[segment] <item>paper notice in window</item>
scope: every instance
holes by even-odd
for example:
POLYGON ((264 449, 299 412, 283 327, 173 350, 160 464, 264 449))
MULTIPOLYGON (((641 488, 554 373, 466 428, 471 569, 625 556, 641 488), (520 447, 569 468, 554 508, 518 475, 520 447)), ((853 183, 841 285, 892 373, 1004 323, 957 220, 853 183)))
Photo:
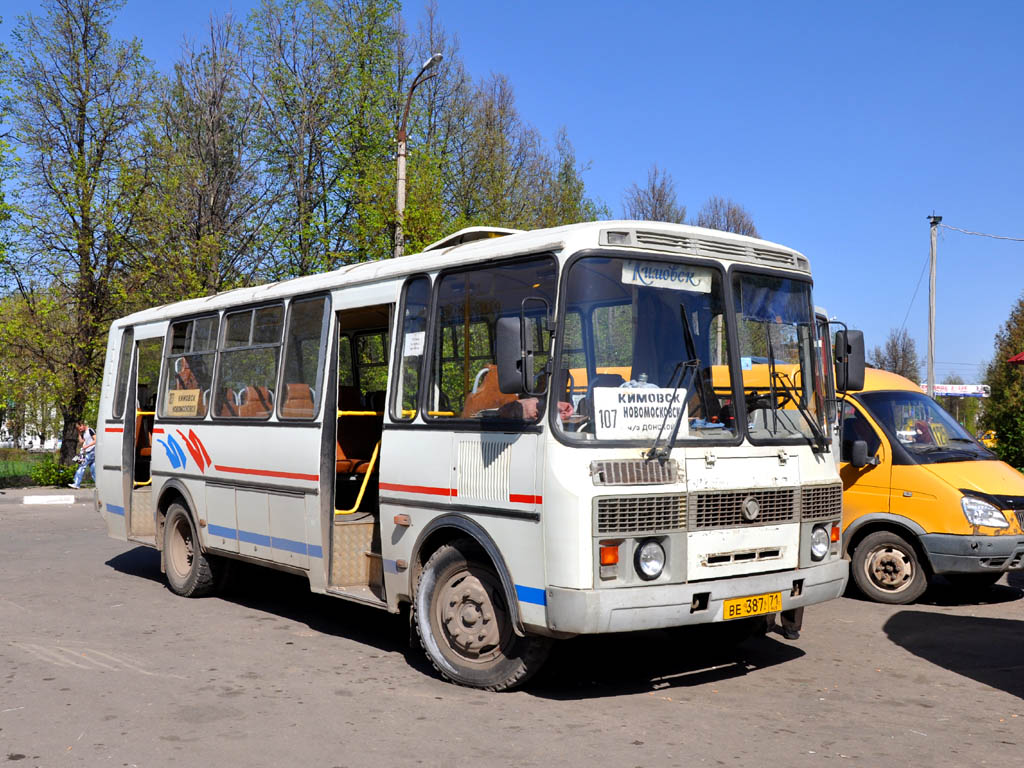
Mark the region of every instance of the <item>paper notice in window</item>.
POLYGON ((406 333, 404 339, 404 343, 403 356, 407 357, 418 356, 423 354, 425 343, 425 331, 406 333))
POLYGON ((605 388, 599 387, 594 389, 594 415, 596 436, 601 439, 653 439, 657 437, 664 421, 665 429, 664 438, 669 435, 679 414, 683 412, 678 437, 687 437, 688 427, 686 408, 686 391, 682 389, 674 391, 669 388, 605 388))
POLYGON ((171 390, 167 392, 167 409, 166 416, 170 418, 179 417, 194 417, 198 415, 198 411, 200 399, 200 389, 192 389, 190 390, 171 390))

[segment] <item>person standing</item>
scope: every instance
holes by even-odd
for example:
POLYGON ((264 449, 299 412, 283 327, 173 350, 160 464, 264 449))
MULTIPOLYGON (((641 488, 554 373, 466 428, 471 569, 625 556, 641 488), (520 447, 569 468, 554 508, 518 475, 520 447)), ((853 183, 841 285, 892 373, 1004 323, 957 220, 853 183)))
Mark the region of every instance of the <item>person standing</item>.
POLYGON ((95 471, 94 467, 95 459, 96 433, 84 422, 78 422, 77 428, 82 446, 79 452, 81 459, 79 466, 75 473, 73 482, 68 486, 78 490, 88 468, 91 478, 95 483, 95 471))

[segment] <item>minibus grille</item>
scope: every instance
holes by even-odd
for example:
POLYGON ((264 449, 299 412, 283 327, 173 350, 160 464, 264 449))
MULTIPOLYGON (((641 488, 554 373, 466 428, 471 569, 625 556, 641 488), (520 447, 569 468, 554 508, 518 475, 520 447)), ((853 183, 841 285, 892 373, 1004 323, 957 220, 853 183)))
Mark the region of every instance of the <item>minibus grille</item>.
POLYGON ((663 531, 682 530, 685 526, 685 495, 673 495, 609 497, 597 499, 597 535, 633 534, 663 531))
POLYGON ((841 516, 842 508, 842 484, 837 484, 810 486, 801 488, 801 519, 806 520, 820 520, 830 518, 837 518, 841 516))
POLYGON ((665 461, 637 459, 627 459, 623 460, 603 460, 591 462, 591 474, 595 486, 620 485, 670 484, 678 482, 679 476, 678 462, 674 459, 665 461))
POLYGON ((776 524, 793 521, 796 515, 797 489, 752 489, 717 492, 703 492, 690 494, 688 498, 688 529, 693 530, 776 524), (745 501, 752 497, 757 503, 757 514, 752 520, 744 516, 745 501))

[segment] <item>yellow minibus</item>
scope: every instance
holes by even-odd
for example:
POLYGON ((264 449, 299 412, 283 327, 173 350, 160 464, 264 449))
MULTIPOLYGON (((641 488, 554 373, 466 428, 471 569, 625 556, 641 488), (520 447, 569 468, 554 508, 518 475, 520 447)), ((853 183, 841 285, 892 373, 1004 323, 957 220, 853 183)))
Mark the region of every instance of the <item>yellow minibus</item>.
POLYGON ((867 369, 863 390, 848 394, 841 404, 841 430, 840 473, 844 486, 843 537, 854 583, 866 597, 879 602, 899 605, 913 601, 925 591, 931 575, 940 575, 961 588, 991 587, 1006 571, 1024 568, 1024 475, 1000 460, 962 428, 934 399, 927 397, 916 383, 887 371, 867 369))

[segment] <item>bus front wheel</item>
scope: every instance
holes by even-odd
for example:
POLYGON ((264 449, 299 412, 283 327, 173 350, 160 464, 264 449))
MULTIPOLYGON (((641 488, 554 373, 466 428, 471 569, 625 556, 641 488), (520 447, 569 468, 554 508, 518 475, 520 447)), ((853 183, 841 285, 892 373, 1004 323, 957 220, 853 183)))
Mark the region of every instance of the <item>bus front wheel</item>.
POLYGON ((538 637, 520 637, 514 633, 501 581, 484 552, 472 540, 460 539, 441 547, 429 558, 420 575, 413 606, 415 625, 422 646, 436 669, 450 682, 492 691, 508 690, 526 682, 542 665, 550 648, 550 640, 538 637))
POLYGON ((194 522, 185 507, 178 503, 174 503, 169 507, 164 528, 164 557, 167 580, 171 590, 179 595, 187 597, 200 597, 212 592, 216 588, 219 562, 202 552, 194 522))
POLYGON ((856 585, 867 598, 877 602, 889 604, 907 604, 921 596, 927 587, 928 578, 912 544, 896 533, 883 530, 869 534, 857 544, 852 555, 851 571, 856 585))

